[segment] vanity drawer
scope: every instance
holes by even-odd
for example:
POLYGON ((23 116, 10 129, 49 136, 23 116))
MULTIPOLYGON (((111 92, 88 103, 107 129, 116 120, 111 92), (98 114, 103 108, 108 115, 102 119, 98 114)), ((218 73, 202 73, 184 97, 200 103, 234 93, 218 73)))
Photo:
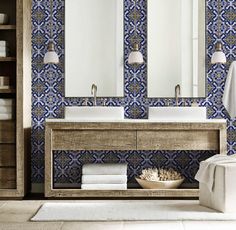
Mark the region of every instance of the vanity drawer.
POLYGON ((10 166, 15 166, 16 164, 16 152, 15 145, 9 144, 0 144, 0 167, 5 166, 3 167, 10 166))
POLYGON ((16 188, 16 172, 15 168, 0 168, 0 189, 12 189, 16 188))
POLYGON ((15 143, 16 136, 15 127, 15 122, 11 121, 0 121, 0 143, 15 143))
POLYGON ((136 131, 118 130, 52 130, 52 149, 55 150, 132 150, 136 149, 136 131))
POLYGON ((219 135, 218 131, 212 130, 160 130, 156 131, 137 131, 137 149, 140 150, 219 150, 219 135))

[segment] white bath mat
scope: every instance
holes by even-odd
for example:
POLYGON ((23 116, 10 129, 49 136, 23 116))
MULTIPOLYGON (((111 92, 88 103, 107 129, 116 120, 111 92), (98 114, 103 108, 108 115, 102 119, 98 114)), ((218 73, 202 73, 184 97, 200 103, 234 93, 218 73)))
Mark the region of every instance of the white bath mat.
POLYGON ((236 220, 236 213, 221 213, 211 209, 200 206, 198 201, 170 200, 166 200, 132 201, 94 201, 63 203, 62 202, 48 203, 43 204, 36 214, 31 220, 34 221, 134 221, 148 221, 171 220, 236 220))

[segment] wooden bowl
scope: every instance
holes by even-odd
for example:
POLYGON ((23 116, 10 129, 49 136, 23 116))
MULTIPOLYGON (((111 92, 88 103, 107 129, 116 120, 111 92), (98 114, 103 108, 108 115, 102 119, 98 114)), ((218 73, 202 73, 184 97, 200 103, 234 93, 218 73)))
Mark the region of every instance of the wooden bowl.
POLYGON ((136 177, 136 180, 143 189, 175 189, 177 188, 183 183, 184 179, 175 180, 169 181, 149 181, 141 179, 136 177))

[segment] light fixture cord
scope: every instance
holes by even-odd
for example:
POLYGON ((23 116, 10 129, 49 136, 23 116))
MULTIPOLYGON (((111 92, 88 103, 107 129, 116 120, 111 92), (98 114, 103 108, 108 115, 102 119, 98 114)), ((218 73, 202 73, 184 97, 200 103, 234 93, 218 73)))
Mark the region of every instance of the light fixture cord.
MULTIPOLYGON (((137 9, 137 0, 134 0, 135 4, 134 7, 136 11, 137 9)), ((136 15, 135 18, 135 31, 136 33, 137 20, 136 15)))
MULTIPOLYGON (((135 15, 135 43, 137 43, 137 15, 135 15)), ((135 1, 135 7, 134 5, 136 11, 137 9, 137 0, 133 0, 135 1)), ((137 11, 136 12, 137 14, 137 11)))
POLYGON ((218 0, 218 23, 217 21, 218 27, 218 32, 217 37, 218 35, 218 41, 220 41, 221 37, 221 22, 220 18, 221 10, 221 5, 220 0, 218 0))
POLYGON ((53 10, 53 0, 50 0, 50 39, 52 42, 53 38, 53 14, 52 16, 53 10))

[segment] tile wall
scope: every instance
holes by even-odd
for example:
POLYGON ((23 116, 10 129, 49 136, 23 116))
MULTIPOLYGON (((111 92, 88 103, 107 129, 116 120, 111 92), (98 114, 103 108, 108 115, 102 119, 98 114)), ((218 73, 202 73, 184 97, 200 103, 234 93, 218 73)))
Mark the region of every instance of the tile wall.
MULTIPOLYGON (((43 58, 49 38, 50 0, 33 0, 32 13, 32 128, 31 144, 32 143, 31 176, 33 184, 42 184, 44 180, 44 133, 45 119, 52 118, 63 118, 65 106, 81 106, 85 98, 64 98, 64 77, 63 73, 64 67, 64 0, 53 0, 54 7, 53 20, 54 39, 57 51, 60 55, 60 63, 58 66, 48 65, 43 65, 43 58)), ((129 180, 132 182, 135 175, 139 173, 143 167, 156 166, 174 167, 184 173, 188 182, 194 182, 193 177, 199 165, 199 161, 215 153, 212 152, 196 151, 146 151, 142 152, 138 151, 109 151, 105 152, 93 151, 71 152, 59 151, 55 153, 55 182, 59 184, 68 183, 73 183, 76 185, 80 180, 80 170, 81 164, 88 162, 100 163, 101 162, 129 162, 129 180)), ((207 50, 206 65, 207 69, 206 82, 206 98, 197 100, 200 106, 206 106, 208 111, 208 118, 213 119, 226 118, 228 125, 228 154, 232 154, 236 153, 236 120, 230 120, 222 104, 222 97, 227 71, 231 62, 236 59, 236 0, 221 0, 222 9, 219 15, 222 21, 221 31, 222 33, 221 37, 227 57, 228 61, 226 65, 210 65, 210 57, 213 51, 217 36, 216 32, 217 26, 217 0, 206 0, 206 36, 207 50)), ((125 32, 124 37, 125 51, 124 98, 106 98, 106 106, 124 106, 126 118, 132 119, 147 118, 148 106, 163 106, 167 105, 167 99, 163 98, 147 98, 147 65, 144 64, 137 68, 130 67, 127 63, 127 58, 131 48, 130 44, 132 40, 137 41, 140 45, 146 61, 147 47, 147 41, 146 37, 147 27, 147 4, 148 0, 138 0, 136 7, 133 0, 124 0, 124 26, 125 32), (134 21, 138 19, 137 34, 134 33, 134 21)), ((191 98, 183 99, 184 105, 190 105, 193 101, 191 98)), ((97 102, 101 104, 104 98, 97 102)), ((89 99, 89 106, 93 102, 89 99)))

